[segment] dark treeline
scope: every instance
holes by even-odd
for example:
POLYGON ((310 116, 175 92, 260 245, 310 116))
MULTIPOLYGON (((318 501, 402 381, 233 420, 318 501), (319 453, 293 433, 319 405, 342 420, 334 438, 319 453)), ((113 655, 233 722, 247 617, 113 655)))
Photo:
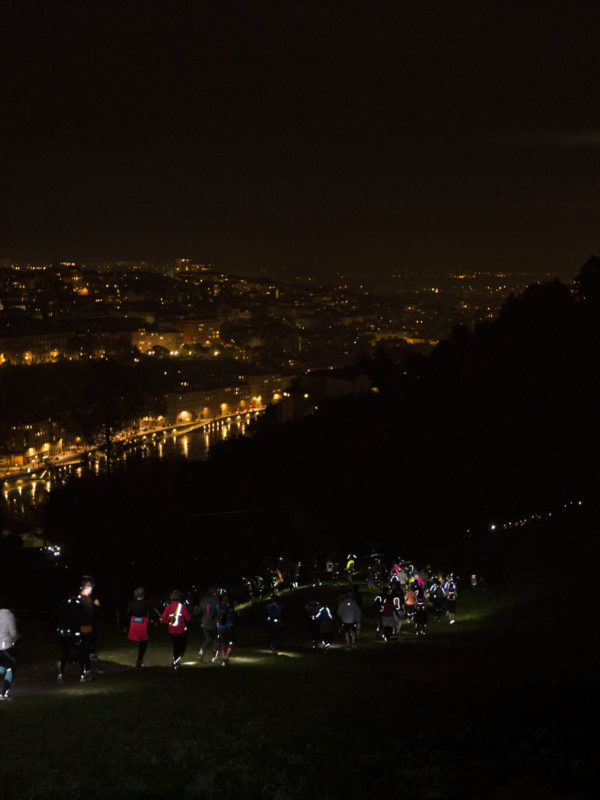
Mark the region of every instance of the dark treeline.
POLYGON ((188 391, 231 385, 239 381, 239 363, 225 356, 212 360, 188 358, 182 359, 150 357, 139 353, 135 356, 97 358, 63 359, 50 364, 17 365, 5 364, 0 371, 0 425, 17 425, 51 419, 71 432, 85 437, 91 428, 102 428, 104 410, 109 407, 118 412, 119 419, 133 419, 140 414, 164 412, 164 395, 170 392, 180 391, 184 380, 188 391))
POLYGON ((146 391, 141 370, 126 369, 115 359, 99 359, 86 361, 61 361, 55 364, 21 365, 5 365, 0 372, 0 419, 5 426, 51 420, 72 434, 90 441, 108 425, 114 430, 158 402, 146 391))
POLYGON ((486 531, 490 523, 542 511, 595 490, 599 464, 600 334, 600 261, 592 257, 571 287, 556 281, 530 286, 521 296, 509 298, 498 317, 471 330, 460 327, 428 357, 411 357, 398 366, 382 352, 360 365, 370 373, 380 391, 323 404, 316 414, 282 426, 267 412, 252 437, 229 440, 214 448, 207 463, 139 464, 108 477, 78 480, 52 493, 45 516, 46 536, 66 545, 66 558, 74 571, 94 571, 115 594, 138 583, 160 585, 175 581, 201 582, 222 575, 234 578, 280 554, 306 558, 376 547, 418 558, 463 537, 468 528, 474 537, 486 531))

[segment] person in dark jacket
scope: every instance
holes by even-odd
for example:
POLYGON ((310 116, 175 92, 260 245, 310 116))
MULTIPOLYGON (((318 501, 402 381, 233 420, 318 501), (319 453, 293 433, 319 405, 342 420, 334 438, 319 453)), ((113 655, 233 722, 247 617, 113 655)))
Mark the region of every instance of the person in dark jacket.
POLYGON ((317 617, 322 604, 316 599, 314 599, 305 604, 305 610, 308 615, 310 635, 311 635, 312 645, 313 650, 318 649, 321 640, 320 631, 320 623, 317 617))
POLYGON ((94 578, 89 575, 83 575, 81 582, 81 587, 91 586, 91 592, 85 594, 85 598, 82 602, 82 613, 85 619, 84 624, 88 629, 91 625, 91 629, 82 636, 87 648, 89 661, 93 663, 100 660, 97 654, 97 619, 100 606, 100 602, 95 593, 96 584, 94 578))
POLYGON ((417 596, 417 600, 415 610, 415 635, 425 635, 425 631, 427 623, 427 599, 424 591, 418 589, 417 596))
POLYGON ((445 599, 445 593, 440 581, 438 579, 434 579, 431 586, 429 594, 432 604, 433 615, 436 622, 440 621, 441 618, 444 611, 445 599))
POLYGON ((217 641, 217 613, 218 599, 214 588, 210 588, 207 594, 201 598, 199 606, 201 621, 201 627, 205 638, 199 651, 200 661, 203 660, 205 653, 210 652, 215 655, 217 651, 216 645, 217 641))
POLYGON ((392 596, 386 593, 381 606, 381 627, 383 638, 386 643, 390 642, 395 630, 395 607, 392 596))
POLYGON ((273 654, 277 655, 281 646, 281 639, 283 624, 282 618, 283 610, 281 605, 278 601, 277 597, 273 594, 266 608, 268 633, 270 649, 273 654))
POLYGON ((222 659, 221 666, 228 666, 231 653, 235 644, 235 629, 236 613, 233 603, 230 602, 228 594, 224 591, 217 605, 217 650, 212 662, 217 662, 220 652, 222 659))
POLYGON ((59 606, 57 612, 57 633, 59 644, 59 655, 57 680, 61 683, 64 679, 64 674, 67 663, 74 657, 78 661, 80 669, 80 681, 85 682, 89 676, 88 669, 89 665, 88 654, 81 631, 82 619, 82 610, 81 595, 66 598, 59 606))
POLYGON ((332 641, 334 626, 334 618, 331 608, 325 603, 320 606, 316 618, 319 624, 321 638, 321 642, 324 652, 330 649, 332 641))
POLYGON ((81 656, 87 676, 90 671, 90 660, 97 660, 97 656, 93 659, 90 657, 95 654, 95 640, 94 627, 96 612, 96 605, 99 602, 93 598, 94 584, 91 578, 85 578, 80 588, 78 598, 80 610, 81 656))

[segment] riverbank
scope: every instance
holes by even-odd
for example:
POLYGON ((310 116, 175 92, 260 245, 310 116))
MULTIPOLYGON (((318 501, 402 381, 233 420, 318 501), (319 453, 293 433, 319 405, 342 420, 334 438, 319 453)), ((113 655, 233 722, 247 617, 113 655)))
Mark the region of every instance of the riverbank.
MULTIPOLYGON (((30 548, 46 547, 53 544, 42 529, 43 510, 52 492, 74 478, 99 477, 107 472, 106 454, 99 448, 91 449, 87 448, 79 453, 66 454, 62 460, 28 472, 13 475, 1 484, 6 513, 0 534, 18 533, 24 546, 30 548)), ((160 461, 184 459, 191 462, 205 459, 211 446, 231 435, 244 435, 248 424, 265 410, 261 407, 242 414, 231 414, 204 420, 197 420, 183 424, 155 427, 127 434, 116 440, 113 448, 112 469, 123 473, 130 461, 156 459, 160 461)))
MULTIPOLYGON (((99 454, 104 455, 105 445, 100 445, 72 447, 65 453, 35 462, 26 468, 18 467, 0 472, 0 488, 6 484, 10 484, 32 480, 43 480, 47 471, 60 466, 76 466, 82 464, 88 458, 99 454)), ((189 422, 157 426, 150 428, 145 428, 132 433, 117 433, 113 440, 113 445, 129 446, 153 436, 165 434, 171 434, 177 436, 197 430, 209 427, 227 420, 246 418, 250 419, 263 412, 266 407, 260 406, 249 411, 223 415, 208 419, 196 420, 189 422)))

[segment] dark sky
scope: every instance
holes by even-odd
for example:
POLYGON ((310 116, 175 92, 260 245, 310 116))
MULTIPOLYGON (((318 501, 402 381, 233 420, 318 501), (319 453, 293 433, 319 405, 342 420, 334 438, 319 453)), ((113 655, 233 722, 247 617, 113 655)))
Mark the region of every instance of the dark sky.
POLYGON ((189 255, 234 270, 315 274, 335 269, 381 275, 404 269, 444 272, 469 270, 548 271, 571 278, 591 252, 600 252, 600 4, 594 0, 394 0, 318 2, 271 0, 62 3, 47 0, 43 3, 5 2, 0 13, 2 103, 0 121, 2 148, 0 255, 17 259, 171 258, 189 255))

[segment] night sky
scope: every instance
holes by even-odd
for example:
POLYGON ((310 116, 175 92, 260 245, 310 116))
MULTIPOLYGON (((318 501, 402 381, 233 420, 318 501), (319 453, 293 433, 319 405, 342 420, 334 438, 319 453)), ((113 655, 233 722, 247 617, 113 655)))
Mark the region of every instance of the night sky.
POLYGON ((549 272, 570 279, 592 252, 600 252, 600 4, 594 0, 475 0, 265 1, 57 2, 5 2, 0 13, 2 74, 0 256, 20 260, 171 259, 186 255, 233 271, 323 275, 333 269, 379 277, 405 269, 436 273, 478 270, 549 272))

